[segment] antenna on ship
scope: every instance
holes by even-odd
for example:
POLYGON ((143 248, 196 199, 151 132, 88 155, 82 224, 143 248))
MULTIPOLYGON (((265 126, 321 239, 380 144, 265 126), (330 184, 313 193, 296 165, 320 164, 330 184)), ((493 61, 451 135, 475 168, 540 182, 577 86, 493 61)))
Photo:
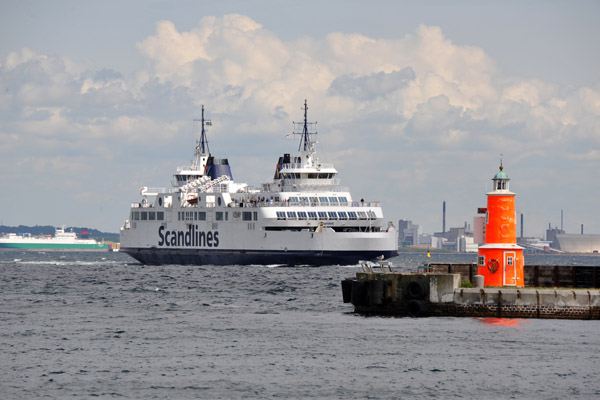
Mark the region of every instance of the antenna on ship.
POLYGON ((310 135, 316 135, 317 133, 316 131, 312 132, 309 132, 308 128, 315 129, 313 128, 318 122, 307 122, 307 112, 308 108, 307 104, 307 100, 305 98, 304 106, 300 109, 304 110, 304 123, 297 122, 293 122, 294 125, 300 127, 298 126, 302 125, 302 132, 294 132, 292 133, 301 135, 301 138, 299 146, 299 151, 303 148, 304 151, 309 151, 310 147, 310 135))
POLYGON ((205 120, 204 115, 204 104, 202 107, 201 120, 194 119, 194 123, 201 123, 201 137, 197 144, 197 151, 199 150, 200 154, 209 154, 210 152, 208 144, 208 140, 206 135, 205 126, 212 126, 211 120, 205 120))

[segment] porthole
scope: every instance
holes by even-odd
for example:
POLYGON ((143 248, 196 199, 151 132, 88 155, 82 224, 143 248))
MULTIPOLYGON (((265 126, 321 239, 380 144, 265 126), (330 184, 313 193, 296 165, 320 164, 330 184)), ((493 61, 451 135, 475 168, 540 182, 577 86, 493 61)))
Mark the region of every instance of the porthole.
POLYGON ((218 197, 218 206, 221 206, 222 202, 222 201, 221 197, 218 197))
POLYGON ((159 206, 162 206, 163 204, 163 200, 161 196, 160 198, 159 196, 158 201, 159 206))

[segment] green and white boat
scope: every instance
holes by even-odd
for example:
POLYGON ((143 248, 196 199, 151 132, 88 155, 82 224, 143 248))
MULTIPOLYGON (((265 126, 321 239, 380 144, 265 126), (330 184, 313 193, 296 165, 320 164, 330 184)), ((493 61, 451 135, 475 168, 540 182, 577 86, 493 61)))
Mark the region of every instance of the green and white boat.
POLYGON ((108 250, 108 244, 104 243, 99 243, 93 239, 86 239, 78 238, 76 232, 66 232, 64 226, 61 228, 55 228, 55 236, 32 236, 26 234, 22 235, 14 233, 9 233, 0 237, 0 249, 44 250, 108 250))

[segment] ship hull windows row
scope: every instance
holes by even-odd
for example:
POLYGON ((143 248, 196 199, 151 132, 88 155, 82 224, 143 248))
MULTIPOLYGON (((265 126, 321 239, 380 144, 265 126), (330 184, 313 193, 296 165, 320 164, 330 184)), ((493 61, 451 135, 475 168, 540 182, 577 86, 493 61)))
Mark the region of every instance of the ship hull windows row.
MULTIPOLYGON (((383 232, 382 228, 378 226, 334 226, 328 225, 327 228, 331 228, 336 232, 383 232)), ((262 229, 265 231, 283 231, 298 232, 302 231, 315 232, 316 227, 299 226, 267 226, 262 229)))
POLYGON ((228 221, 229 219, 229 213, 227 212, 216 212, 215 215, 215 220, 218 221, 228 221))
POLYGON ((285 173, 280 173, 279 176, 284 179, 332 179, 335 175, 335 173, 300 173, 288 172, 290 173, 283 172, 285 173))
POLYGON ((146 220, 155 221, 153 220, 163 221, 164 219, 164 212, 160 211, 157 212, 153 211, 132 211, 131 215, 131 219, 135 221, 141 220, 142 221, 148 221, 146 220))
POLYGON ((334 211, 305 212, 301 211, 298 212, 292 211, 285 212, 281 211, 276 211, 277 220, 376 220, 377 218, 375 212, 371 211, 364 212, 364 211, 357 212, 351 211, 347 212, 341 211, 336 212, 334 211))
POLYGON ((206 219, 206 212, 200 211, 202 212, 194 211, 179 211, 178 214, 178 220, 181 221, 205 221, 206 219))
POLYGON ((349 203, 346 197, 304 197, 290 196, 287 200, 288 203, 293 204, 301 204, 306 205, 310 204, 321 205, 345 205, 349 203))

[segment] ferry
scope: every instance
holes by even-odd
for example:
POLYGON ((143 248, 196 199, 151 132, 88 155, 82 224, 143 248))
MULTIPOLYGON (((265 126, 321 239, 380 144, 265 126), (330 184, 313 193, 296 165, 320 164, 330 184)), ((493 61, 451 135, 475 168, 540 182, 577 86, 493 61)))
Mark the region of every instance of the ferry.
POLYGON ((335 166, 319 161, 315 148, 314 123, 307 122, 308 103, 304 102, 304 123, 295 123, 294 134, 301 136, 297 155, 285 154, 278 159, 273 179, 257 187, 234 181, 228 159, 211 156, 205 128, 213 123, 205 119, 202 105, 201 132, 191 164, 177 168, 171 188, 141 188, 141 199, 131 205, 129 216, 120 230, 120 250, 144 264, 243 265, 346 265, 357 264, 359 260, 380 260, 397 255, 397 230, 392 222, 385 223, 380 202, 353 198, 347 187, 341 187, 335 166))
POLYGON ((40 250, 108 250, 109 246, 105 243, 99 243, 93 239, 85 239, 79 238, 75 232, 67 232, 64 226, 61 228, 55 228, 55 236, 32 236, 28 234, 22 234, 10 233, 6 234, 0 238, 0 249, 40 250))

